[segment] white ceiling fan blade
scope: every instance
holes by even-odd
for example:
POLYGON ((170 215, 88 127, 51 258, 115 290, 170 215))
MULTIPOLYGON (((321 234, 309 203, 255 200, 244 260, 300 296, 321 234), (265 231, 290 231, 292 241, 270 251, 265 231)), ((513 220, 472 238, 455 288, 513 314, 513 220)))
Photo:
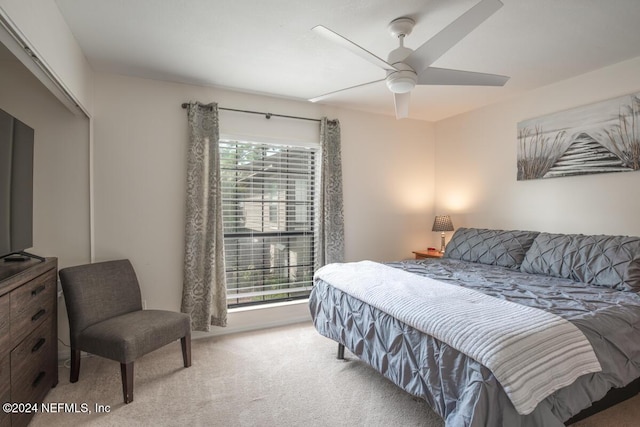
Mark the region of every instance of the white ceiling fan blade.
POLYGON ((346 38, 335 32, 321 25, 319 25, 312 28, 313 31, 332 42, 336 43, 375 65, 385 70, 396 70, 396 68, 382 59, 365 49, 346 38))
POLYGON ((395 110, 397 119, 407 118, 409 114, 410 96, 410 92, 403 93, 394 93, 395 110))
POLYGON ((433 67, 429 67, 418 74, 417 84, 422 85, 458 85, 481 86, 503 86, 509 79, 509 77, 500 75, 482 73, 440 68, 433 67))
POLYGON ((379 80, 378 80, 346 88, 334 91, 309 99, 310 102, 317 102, 336 94, 345 91, 352 89, 369 85, 385 81, 385 79, 381 79, 379 80))
POLYGON ((424 70, 460 41, 478 26, 498 10, 504 4, 499 0, 482 0, 426 42, 407 57, 404 61, 407 64, 417 72, 424 70))

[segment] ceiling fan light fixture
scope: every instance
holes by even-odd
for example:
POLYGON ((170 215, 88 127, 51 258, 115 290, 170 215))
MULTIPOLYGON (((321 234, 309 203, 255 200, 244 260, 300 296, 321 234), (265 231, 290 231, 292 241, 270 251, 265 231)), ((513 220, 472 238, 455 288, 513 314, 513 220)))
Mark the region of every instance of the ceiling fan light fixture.
POLYGON ((415 72, 407 70, 402 70, 395 72, 391 73, 386 79, 387 86, 391 92, 396 93, 406 93, 411 91, 415 86, 417 82, 417 76, 415 72))
MULTIPOLYGON (((312 28, 319 34, 329 40, 342 46, 380 68, 386 71, 385 83, 394 96, 396 119, 408 117, 410 93, 416 85, 503 86, 509 78, 505 76, 490 74, 432 67, 432 64, 503 6, 501 0, 475 0, 476 4, 424 43, 414 50, 404 46, 404 38, 411 33, 416 21, 406 16, 393 20, 388 27, 391 35, 398 38, 399 47, 390 52, 386 61, 341 35, 321 25, 312 28)), ((345 90, 381 82, 381 79, 326 94, 311 100, 318 100, 345 90)))

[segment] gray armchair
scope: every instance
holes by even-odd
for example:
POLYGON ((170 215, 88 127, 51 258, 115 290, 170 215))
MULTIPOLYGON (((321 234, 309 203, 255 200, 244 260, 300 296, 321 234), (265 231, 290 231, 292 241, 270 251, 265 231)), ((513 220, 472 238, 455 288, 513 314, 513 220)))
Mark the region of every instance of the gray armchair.
POLYGON ((181 340, 184 367, 191 367, 191 335, 190 318, 188 314, 162 310, 143 310, 140 290, 134 269, 128 260, 116 260, 61 269, 59 273, 68 314, 70 330, 71 362, 70 383, 78 382, 82 351, 120 362, 123 387, 124 403, 133 402, 133 391, 134 361, 141 356, 179 339, 181 340))

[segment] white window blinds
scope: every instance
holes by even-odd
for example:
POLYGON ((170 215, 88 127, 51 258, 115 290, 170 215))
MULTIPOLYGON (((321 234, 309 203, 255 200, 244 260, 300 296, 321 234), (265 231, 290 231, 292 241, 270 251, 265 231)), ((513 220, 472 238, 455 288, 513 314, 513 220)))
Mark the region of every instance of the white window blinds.
POLYGON ((308 297, 312 284, 316 239, 314 224, 316 200, 317 163, 320 159, 317 147, 309 147, 233 140, 228 138, 220 140, 224 236, 227 283, 227 298, 229 307, 308 297))

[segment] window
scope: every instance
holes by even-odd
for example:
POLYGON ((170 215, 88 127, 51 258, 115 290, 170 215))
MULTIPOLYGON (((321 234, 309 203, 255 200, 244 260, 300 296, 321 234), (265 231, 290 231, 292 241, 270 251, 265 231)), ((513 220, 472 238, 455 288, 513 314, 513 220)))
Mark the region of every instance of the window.
POLYGON ((316 237, 314 225, 316 210, 316 170, 319 157, 318 148, 239 141, 220 139, 220 145, 224 236, 228 307, 234 307, 268 302, 283 301, 308 297, 311 288, 314 268, 316 237))

